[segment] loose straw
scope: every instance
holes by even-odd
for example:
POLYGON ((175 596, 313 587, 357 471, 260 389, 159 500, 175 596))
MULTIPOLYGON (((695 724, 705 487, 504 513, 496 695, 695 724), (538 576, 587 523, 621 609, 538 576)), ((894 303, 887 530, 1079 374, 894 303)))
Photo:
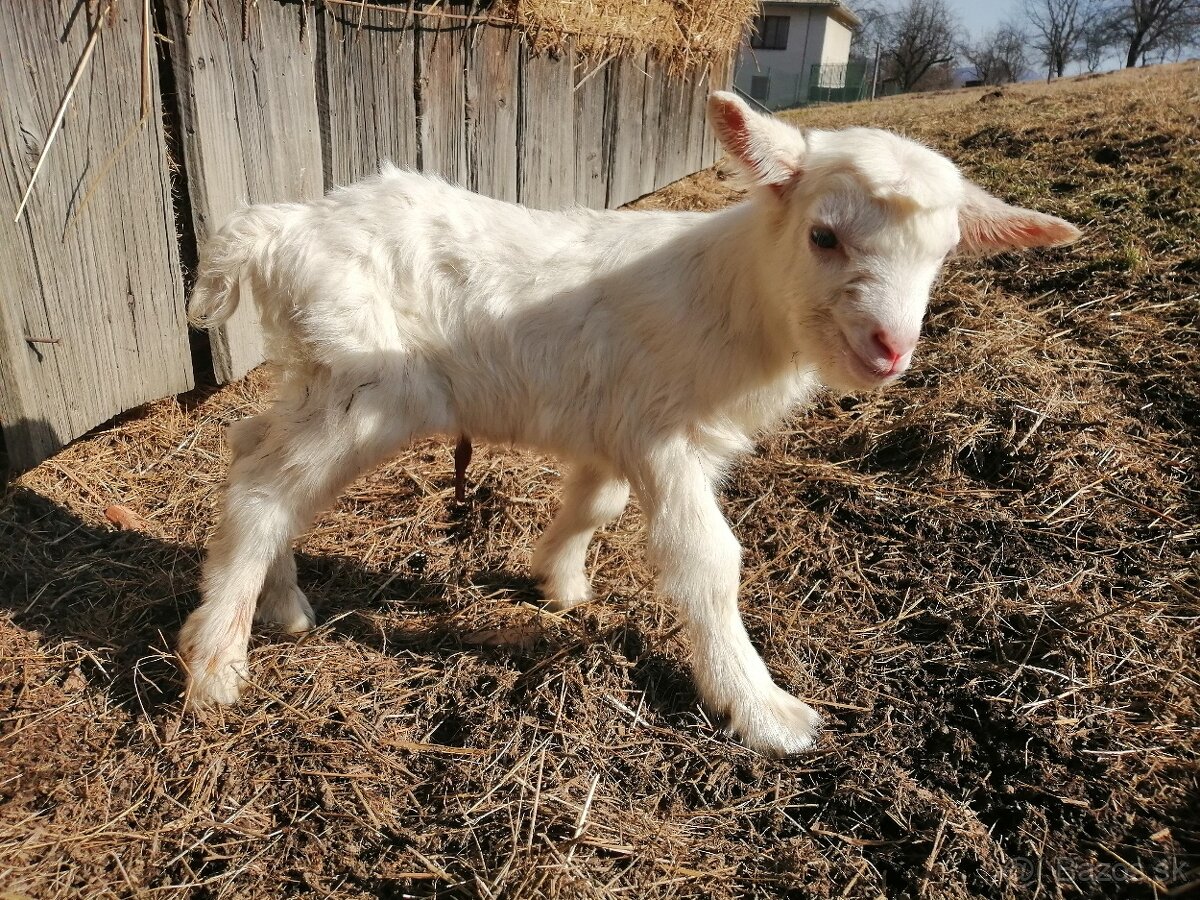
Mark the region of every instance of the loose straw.
POLYGON ((109 0, 97 18, 82 55, 76 66, 71 79, 67 87, 46 141, 40 154, 13 221, 19 221, 50 148, 64 120, 66 111, 74 92, 88 65, 109 12, 112 8, 114 0, 109 0))

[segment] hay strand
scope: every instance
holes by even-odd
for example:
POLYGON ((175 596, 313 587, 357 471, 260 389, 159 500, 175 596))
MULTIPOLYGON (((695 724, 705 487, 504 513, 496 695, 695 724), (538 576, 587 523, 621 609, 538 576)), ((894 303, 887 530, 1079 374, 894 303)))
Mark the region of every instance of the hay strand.
POLYGON ((108 15, 112 8, 115 0, 108 0, 104 8, 98 14, 90 32, 88 40, 66 87, 45 142, 36 162, 25 191, 18 206, 13 222, 19 222, 49 151, 63 123, 67 109, 78 85, 89 64, 108 15))

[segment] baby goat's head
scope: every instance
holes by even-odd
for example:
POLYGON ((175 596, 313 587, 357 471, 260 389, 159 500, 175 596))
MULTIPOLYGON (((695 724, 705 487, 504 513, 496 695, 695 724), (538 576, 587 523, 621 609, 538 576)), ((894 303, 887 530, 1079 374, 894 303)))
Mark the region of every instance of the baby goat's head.
POLYGON ((883 130, 858 128, 836 131, 801 130, 754 112, 733 93, 713 93, 708 108, 710 120, 725 150, 760 194, 767 213, 767 278, 776 278, 800 329, 801 354, 817 362, 822 379, 835 391, 878 387, 898 378, 910 365, 931 288, 945 258, 951 253, 986 254, 1019 248, 1067 244, 1080 236, 1077 229, 1061 219, 1006 204, 964 178, 950 160, 918 143, 883 130))

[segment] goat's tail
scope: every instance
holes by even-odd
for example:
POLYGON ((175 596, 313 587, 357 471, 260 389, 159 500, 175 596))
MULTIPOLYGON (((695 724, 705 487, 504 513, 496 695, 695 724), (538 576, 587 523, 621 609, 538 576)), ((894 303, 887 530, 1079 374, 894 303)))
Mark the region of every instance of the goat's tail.
POLYGON ((256 269, 267 243, 279 233, 283 219, 282 210, 276 205, 260 204, 247 207, 231 215, 217 232, 209 238, 201 249, 199 275, 193 288, 187 311, 189 321, 193 326, 204 328, 216 326, 227 320, 237 308, 240 300, 240 279, 252 266, 256 269))

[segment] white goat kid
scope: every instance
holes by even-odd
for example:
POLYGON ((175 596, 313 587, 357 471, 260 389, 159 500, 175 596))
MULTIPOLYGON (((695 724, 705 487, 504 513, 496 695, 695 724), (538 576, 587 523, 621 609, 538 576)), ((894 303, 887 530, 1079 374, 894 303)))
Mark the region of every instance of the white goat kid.
POLYGON ((742 626, 737 605, 740 549, 713 492, 733 458, 751 449, 753 436, 826 387, 839 391, 875 388, 897 379, 909 365, 933 280, 947 254, 1067 243, 1079 233, 1060 219, 1008 206, 966 181, 949 160, 918 144, 878 130, 802 131, 753 112, 732 94, 715 93, 709 101, 709 118, 727 151, 754 184, 747 202, 716 213, 537 211, 499 202, 396 168, 309 204, 255 205, 234 216, 208 244, 189 313, 196 324, 218 324, 237 306, 239 278, 248 277, 283 384, 271 409, 231 429, 232 461, 224 507, 203 571, 203 602, 184 625, 179 644, 193 704, 234 701, 245 678, 251 617, 297 632, 313 627, 313 612, 298 587, 290 543, 348 482, 416 438, 437 434, 524 445, 554 453, 570 463, 561 511, 534 551, 532 566, 550 606, 561 611, 590 598, 585 551, 595 530, 621 513, 632 485, 648 518, 648 554, 662 592, 677 604, 692 643, 694 674, 703 700, 753 747, 778 756, 810 747, 820 722, 816 711, 776 686, 742 626))

